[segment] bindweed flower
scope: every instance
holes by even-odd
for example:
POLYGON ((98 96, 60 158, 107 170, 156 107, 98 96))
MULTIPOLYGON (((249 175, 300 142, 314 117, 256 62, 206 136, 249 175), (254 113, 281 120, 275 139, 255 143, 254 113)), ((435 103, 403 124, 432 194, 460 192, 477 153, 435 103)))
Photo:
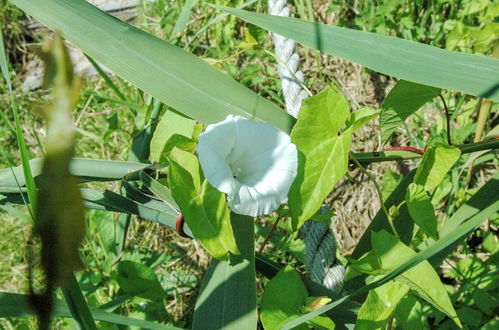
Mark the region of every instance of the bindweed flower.
POLYGON ((239 116, 229 115, 224 121, 208 126, 205 132, 199 135, 197 149, 202 170, 209 183, 220 191, 226 193, 228 204, 235 213, 252 216, 268 214, 275 210, 283 203, 287 202, 287 195, 291 185, 297 173, 297 150, 287 134, 266 123, 253 121, 239 116))

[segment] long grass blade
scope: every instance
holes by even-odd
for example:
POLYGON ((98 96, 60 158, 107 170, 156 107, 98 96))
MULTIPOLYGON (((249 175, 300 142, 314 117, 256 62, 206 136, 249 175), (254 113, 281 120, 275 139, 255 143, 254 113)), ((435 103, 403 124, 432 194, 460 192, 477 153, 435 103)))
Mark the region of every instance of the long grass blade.
POLYGON ((323 52, 361 64, 373 70, 402 79, 425 85, 448 89, 499 101, 499 60, 488 57, 450 51, 415 42, 389 36, 316 23, 298 19, 261 14, 227 7, 220 8, 249 22, 323 52))
POLYGON ((0 26, 0 68, 6 83, 10 98, 12 110, 14 115, 16 136, 18 143, 22 164, 22 170, 25 181, 27 192, 31 206, 31 210, 36 210, 37 198, 36 185, 31 172, 28 152, 22 131, 16 101, 13 92, 9 73, 9 69, 3 41, 3 33, 0 26))

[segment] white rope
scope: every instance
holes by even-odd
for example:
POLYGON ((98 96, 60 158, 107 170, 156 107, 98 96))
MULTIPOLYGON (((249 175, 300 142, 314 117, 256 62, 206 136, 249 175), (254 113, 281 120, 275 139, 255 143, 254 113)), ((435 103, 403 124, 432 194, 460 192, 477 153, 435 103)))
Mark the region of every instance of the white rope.
MULTIPOLYGON (((306 267, 311 281, 321 284, 333 291, 338 293, 342 290, 345 268, 340 262, 336 262, 336 243, 335 238, 330 229, 330 222, 324 223, 320 223, 309 220, 302 227, 302 231, 305 235, 306 255, 306 267)), ((281 81, 281 86, 284 95, 286 110, 289 114, 297 118, 301 105, 302 101, 308 97, 308 93, 301 87, 304 80, 304 76, 302 72, 298 70, 300 59, 299 55, 295 51, 295 41, 274 33, 273 39, 276 57, 278 58, 278 71, 281 81)), ((289 17, 290 13, 286 0, 268 0, 269 12, 271 15, 289 17)), ((329 207, 324 205, 320 211, 322 214, 329 212, 329 207)))
MULTIPOLYGON (((281 87, 283 91, 287 112, 296 118, 297 116, 303 100, 308 97, 308 94, 301 86, 304 80, 304 76, 302 72, 298 70, 300 59, 299 55, 295 51, 295 41, 274 33, 273 38, 275 54, 278 59, 278 72, 281 79, 281 87)), ((290 13, 286 0, 268 0, 269 12, 271 15, 289 17, 290 13)))

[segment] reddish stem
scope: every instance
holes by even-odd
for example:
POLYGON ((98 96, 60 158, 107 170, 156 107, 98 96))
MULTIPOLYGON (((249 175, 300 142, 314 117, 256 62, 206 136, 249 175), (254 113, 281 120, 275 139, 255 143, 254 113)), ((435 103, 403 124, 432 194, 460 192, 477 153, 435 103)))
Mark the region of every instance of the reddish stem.
POLYGON ((186 235, 183 229, 184 223, 184 218, 181 212, 179 214, 176 220, 176 226, 175 224, 176 231, 180 236, 185 238, 189 238, 190 237, 186 235))
POLYGON ((405 146, 402 146, 398 147, 392 147, 384 149, 383 151, 406 151, 416 153, 423 155, 424 153, 424 151, 420 149, 412 147, 405 146))

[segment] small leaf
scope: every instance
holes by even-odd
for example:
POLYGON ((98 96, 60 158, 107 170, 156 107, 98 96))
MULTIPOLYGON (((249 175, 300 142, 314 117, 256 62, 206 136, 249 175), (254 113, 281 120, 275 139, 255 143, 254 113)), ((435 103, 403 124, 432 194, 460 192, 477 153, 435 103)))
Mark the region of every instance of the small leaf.
POLYGON ((359 129, 365 124, 371 120, 379 116, 380 112, 379 110, 376 110, 368 108, 362 108, 352 113, 349 120, 348 121, 348 126, 352 126, 353 132, 357 131, 359 129))
POLYGON ((428 195, 423 186, 413 183, 409 185, 406 195, 407 206, 411 217, 418 226, 427 234, 434 239, 438 239, 437 222, 433 206, 428 195))
POLYGON ((424 186, 425 190, 428 191, 437 187, 442 181, 447 173, 460 157, 461 152, 458 148, 441 144, 429 147, 425 152, 422 161, 418 168, 414 179, 414 183, 424 186))
POLYGON ((299 275, 292 267, 288 266, 280 271, 267 285, 263 293, 261 313, 260 317, 263 325, 266 330, 278 330, 291 317, 299 313, 308 295, 308 293, 299 275))
POLYGON ((385 202, 387 201, 386 200, 396 188, 402 180, 402 176, 396 173, 389 169, 384 173, 384 174, 382 178, 382 185, 381 190, 384 201, 385 202))
POLYGON ((292 218, 293 229, 299 228, 307 219, 311 218, 320 207, 323 201, 346 172, 348 164, 348 156, 353 127, 351 127, 338 136, 339 131, 349 117, 349 107, 343 96, 333 88, 327 88, 317 95, 305 100, 299 114, 298 120, 291 134, 292 142, 296 144, 299 152, 298 174, 292 185, 288 195, 292 218))
MULTIPOLYGON (((400 275, 394 281, 399 281, 407 285, 416 294, 450 317, 460 328, 461 324, 450 300, 446 290, 439 277, 428 261, 425 260, 400 275)), ((416 256, 416 252, 411 249, 399 241, 394 236, 383 230, 381 231, 372 233, 372 244, 376 255, 380 260, 382 269, 388 272, 394 270, 408 260, 416 256)))
POLYGON ((224 194, 213 187, 204 178, 201 173, 198 160, 193 154, 175 148, 170 155, 170 159, 169 174, 168 178, 171 192, 194 236, 200 241, 203 246, 213 257, 224 260, 228 259, 228 252, 235 254, 239 254, 230 220, 229 212, 226 203, 224 194))
POLYGON ((380 123, 382 134, 382 145, 388 142, 396 128, 400 126, 407 118, 418 110, 422 106, 438 95, 440 91, 440 89, 403 80, 400 80, 389 93, 381 105, 381 112, 380 123))
POLYGON ((119 263, 117 269, 117 275, 116 279, 119 285, 121 290, 128 294, 147 299, 155 300, 159 300, 165 297, 166 293, 163 289, 154 271, 150 268, 140 263, 126 260, 119 263))
MULTIPOLYGON (((150 157, 151 161, 159 162, 162 153, 164 152, 165 146, 171 137, 176 134, 189 138, 193 136, 195 121, 172 111, 167 111, 162 117, 155 130, 150 145, 150 157)), ((172 149, 171 147, 168 151, 172 149)))

